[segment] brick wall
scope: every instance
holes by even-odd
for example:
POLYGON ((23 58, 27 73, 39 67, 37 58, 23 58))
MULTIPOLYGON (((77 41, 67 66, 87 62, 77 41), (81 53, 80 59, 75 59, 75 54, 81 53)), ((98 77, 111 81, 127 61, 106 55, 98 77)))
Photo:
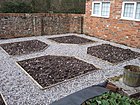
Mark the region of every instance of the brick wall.
POLYGON ((17 37, 30 36, 47 35, 57 34, 72 33, 81 33, 82 31, 82 20, 83 16, 78 14, 47 14, 43 13, 33 14, 13 14, 7 13, 9 14, 0 14, 0 38, 12 38, 17 37))
MULTIPOLYGON (((87 0, 86 5, 86 13, 84 17, 84 33, 88 34, 92 36, 93 36, 107 40, 108 40, 119 43, 125 44, 129 46, 136 47, 140 48, 140 22, 136 21, 132 21, 120 19, 121 17, 122 4, 123 0, 105 0, 111 2, 110 17, 108 18, 104 18, 91 16, 92 8, 92 1, 94 0, 87 0)), ((139 1, 137 0, 131 0, 134 1, 139 1)), ((97 0, 100 1, 104 1, 102 0, 97 0)), ((127 1, 129 0, 124 0, 127 1)))

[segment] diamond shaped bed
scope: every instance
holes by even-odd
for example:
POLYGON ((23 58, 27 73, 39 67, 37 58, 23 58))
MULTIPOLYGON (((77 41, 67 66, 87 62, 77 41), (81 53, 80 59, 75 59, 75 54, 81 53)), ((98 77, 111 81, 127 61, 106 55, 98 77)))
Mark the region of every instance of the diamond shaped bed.
POLYGON ((8 54, 13 56, 17 55, 28 54, 41 51, 48 47, 49 46, 45 43, 37 40, 28 40, 30 41, 25 41, 17 42, 2 44, 0 45, 8 54))
POLYGON ((93 56, 97 57, 103 60, 105 60, 111 63, 115 63, 114 64, 129 60, 134 59, 138 57, 140 57, 140 53, 136 52, 133 51, 129 49, 125 49, 113 46, 109 44, 104 44, 96 46, 88 47, 87 52, 87 54, 89 54, 93 56))
POLYGON ((73 57, 61 56, 56 56, 46 55, 48 56, 44 56, 36 58, 26 60, 17 62, 22 68, 25 72, 25 73, 29 75, 34 82, 42 89, 46 88, 51 87, 67 80, 72 79, 78 76, 81 76, 85 74, 98 69, 93 65, 77 59, 73 57))
POLYGON ((48 38, 59 43, 63 43, 72 44, 82 44, 91 43, 95 42, 95 41, 87 39, 88 38, 85 38, 77 36, 72 35, 70 36, 64 36, 60 37, 48 38))

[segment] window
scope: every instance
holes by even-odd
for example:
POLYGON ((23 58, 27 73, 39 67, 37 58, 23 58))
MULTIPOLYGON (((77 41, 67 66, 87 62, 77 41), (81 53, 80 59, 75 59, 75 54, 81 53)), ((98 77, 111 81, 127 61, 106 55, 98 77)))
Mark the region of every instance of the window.
POLYGON ((124 19, 132 20, 136 20, 140 21, 140 2, 123 2, 122 13, 122 14, 121 18, 124 19))
POLYGON ((140 3, 137 3, 136 10, 136 12, 135 15, 136 13, 135 17, 136 19, 140 19, 140 3))
POLYGON ((94 5, 94 9, 93 14, 100 15, 99 12, 100 14, 100 3, 95 3, 94 5))
POLYGON ((110 14, 110 2, 94 2, 93 0, 92 7, 92 16, 103 17, 104 17, 108 18, 110 14))

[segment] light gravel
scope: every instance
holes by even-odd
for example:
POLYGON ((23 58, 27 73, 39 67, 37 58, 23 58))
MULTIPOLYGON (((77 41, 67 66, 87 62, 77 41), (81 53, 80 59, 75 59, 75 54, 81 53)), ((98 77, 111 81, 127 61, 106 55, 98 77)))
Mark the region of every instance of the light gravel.
POLYGON ((0 91, 3 95, 7 104, 10 105, 48 105, 54 101, 62 98, 68 95, 85 88, 102 82, 106 80, 107 78, 119 75, 123 73, 123 67, 126 65, 132 64, 136 65, 140 65, 140 56, 139 58, 128 61, 123 62, 115 65, 108 62, 92 56, 87 54, 87 47, 94 46, 102 44, 109 44, 126 49, 128 48, 132 50, 140 53, 140 49, 133 48, 118 44, 112 42, 106 41, 93 37, 87 36, 83 34, 77 35, 79 34, 60 34, 62 35, 42 36, 33 37, 19 38, 3 40, 0 40, 0 44, 23 41, 32 40, 36 39, 46 43, 47 44, 49 44, 49 47, 45 50, 41 52, 34 53, 26 55, 18 56, 12 56, 8 55, 0 46, 0 91), (27 75, 25 73, 20 67, 16 65, 16 62, 19 61, 36 57, 44 56, 45 55, 49 55, 68 56, 73 56, 79 59, 92 64, 99 68, 100 68, 100 70, 91 72, 90 74, 85 75, 81 77, 78 77, 72 80, 70 80, 50 88, 43 90, 41 90, 39 86, 27 75), (47 39, 53 37, 67 36, 70 35, 76 35, 90 39, 96 41, 95 43, 81 44, 83 45, 73 44, 61 44, 47 39))

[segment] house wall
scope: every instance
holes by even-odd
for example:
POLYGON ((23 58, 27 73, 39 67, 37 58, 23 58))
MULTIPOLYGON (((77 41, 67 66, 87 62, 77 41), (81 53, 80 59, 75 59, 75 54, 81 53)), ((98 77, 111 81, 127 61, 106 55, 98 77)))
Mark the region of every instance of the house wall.
POLYGON ((27 36, 26 37, 32 36, 45 35, 59 34, 72 33, 81 33, 82 31, 82 21, 83 16, 78 14, 47 14, 43 13, 33 14, 15 14, 13 13, 3 14, 1 12, 0 17, 0 38, 11 38, 27 36))
MULTIPOLYGON (((111 3, 110 13, 110 17, 108 18, 104 18, 91 16, 92 8, 92 0, 87 0, 86 3, 86 13, 84 17, 84 33, 85 33, 89 35, 97 37, 103 39, 119 43, 125 44, 129 46, 136 47, 140 48, 140 21, 134 21, 119 19, 121 18, 122 4, 123 0, 99 0, 97 1, 110 1, 111 3)), ((124 0, 125 1, 131 1, 129 0, 124 0)), ((139 1, 137 0, 131 0, 134 1, 139 1)))

